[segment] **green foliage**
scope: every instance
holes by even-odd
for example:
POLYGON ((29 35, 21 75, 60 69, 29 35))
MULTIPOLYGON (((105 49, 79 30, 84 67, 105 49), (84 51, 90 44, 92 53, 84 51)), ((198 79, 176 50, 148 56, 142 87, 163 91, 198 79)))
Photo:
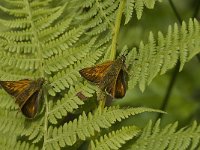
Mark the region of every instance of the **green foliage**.
POLYGON ((153 9, 156 1, 163 1, 161 0, 126 0, 126 5, 125 14, 126 18, 125 23, 126 24, 129 22, 132 17, 133 13, 134 8, 135 9, 137 18, 140 19, 141 19, 144 6, 145 6, 150 9, 153 9))
MULTIPOLYGON (((127 118, 131 115, 134 115, 139 114, 143 112, 158 112, 162 113, 162 111, 155 110, 147 108, 133 108, 121 109, 117 107, 110 107, 109 109, 105 108, 102 110, 101 108, 97 109, 97 110, 94 114, 90 113, 86 115, 85 112, 72 122, 67 123, 57 128, 50 127, 49 130, 49 142, 48 143, 52 145, 55 149, 60 146, 60 147, 64 147, 66 145, 72 145, 78 141, 79 140, 85 140, 89 137, 94 136, 95 133, 101 131, 101 128, 108 128, 117 121, 123 121, 121 120, 127 118)), ((136 129, 132 130, 135 131, 135 130, 136 129)), ((47 147, 50 148, 50 146, 47 147)))
MULTIPOLYGON (((115 26, 116 14, 125 13, 125 24, 129 23, 135 10, 138 20, 142 17, 144 7, 153 9, 157 0, 104 0, 81 0, 66 1, 48 0, 16 0, 16 1, 4 0, 0 1, 0 24, 2 28, 0 32, 0 80, 36 79, 40 77, 45 78, 45 82, 43 96, 37 117, 31 120, 25 119, 20 112, 19 107, 15 104, 13 99, 4 91, 0 88, 0 134, 0 147, 6 149, 59 149, 63 148, 76 149, 84 145, 93 149, 119 149, 128 141, 142 133, 138 140, 132 146, 141 142, 151 143, 156 134, 157 139, 163 133, 158 131, 159 122, 153 127, 149 126, 147 130, 142 131, 137 127, 132 125, 128 127, 123 126, 113 131, 111 128, 124 119, 128 118, 144 112, 151 112, 164 113, 161 111, 143 107, 131 108, 123 108, 114 106, 103 108, 91 103, 97 99, 95 96, 96 87, 84 81, 79 74, 80 69, 94 65, 109 58, 115 26), (151 128, 155 128, 155 133, 148 135, 148 140, 145 141, 144 133, 150 133, 151 128), (88 100, 84 101, 76 95, 80 92, 84 94, 88 100), (119 12, 119 6, 124 6, 123 12, 119 12)), ((154 38, 153 33, 150 32, 149 41, 145 43, 141 42, 138 48, 134 47, 130 50, 126 45, 123 50, 119 50, 121 54, 127 53, 127 57, 126 64, 128 68, 129 76, 129 88, 133 88, 138 83, 141 90, 144 91, 146 86, 159 74, 163 74, 174 66, 180 58, 181 65, 180 72, 183 68, 184 64, 199 52, 200 41, 199 24, 196 19, 190 19, 188 23, 184 22, 179 26, 175 23, 173 27, 170 25, 167 33, 158 32, 158 37, 154 38)), ((190 132, 189 127, 188 130, 180 130, 180 132, 167 132, 172 138, 165 142, 170 146, 174 146, 172 140, 177 134, 183 136, 190 132)), ((168 125, 163 131, 174 131, 176 127, 168 125)), ((194 124, 194 130, 199 132, 198 126, 194 124)), ((191 137, 191 141, 195 144, 200 144, 191 137)), ((190 143, 189 139, 185 138, 186 143, 190 143)), ((192 132, 195 137, 199 136, 192 132)), ((184 147, 188 147, 185 143, 184 147)))
POLYGON ((173 27, 169 25, 168 31, 166 35, 166 37, 160 32, 158 32, 158 38, 155 42, 155 39, 152 33, 150 33, 149 38, 148 44, 144 44, 142 41, 140 44, 138 53, 136 57, 139 61, 135 61, 134 65, 132 65, 130 73, 130 85, 132 86, 139 82, 139 86, 142 91, 144 91, 146 84, 150 84, 153 79, 158 73, 163 74, 168 70, 175 66, 180 57, 180 68, 179 70, 181 71, 185 63, 188 61, 197 54, 199 53, 199 44, 200 46, 199 31, 200 33, 199 27, 200 27, 198 22, 199 21, 190 19, 188 24, 188 28, 185 22, 183 22, 181 27, 180 27, 175 23, 173 27))
POLYGON ((24 141, 24 142, 17 141, 16 138, 18 138, 12 135, 8 136, 9 135, 3 134, 1 133, 0 137, 0 141, 1 149, 12 150, 10 149, 14 150, 12 149, 21 150, 39 150, 39 148, 38 147, 34 145, 24 141))
POLYGON ((136 136, 139 132, 138 128, 134 127, 136 126, 132 126, 130 127, 122 127, 122 129, 115 131, 113 131, 107 135, 101 136, 99 140, 100 141, 96 140, 95 141, 95 145, 93 141, 91 143, 91 149, 95 150, 112 149, 119 149, 121 146, 123 144, 128 140, 132 139, 135 135, 136 136))
POLYGON ((200 148, 199 144, 200 140, 200 126, 195 122, 189 127, 185 127, 178 130, 177 131, 178 124, 177 122, 167 125, 165 128, 161 129, 160 126, 160 120, 158 120, 155 124, 154 126, 151 121, 148 124, 144 129, 143 132, 133 145, 129 148, 130 150, 134 149, 135 150, 150 150, 148 149, 162 150, 167 149, 180 150, 188 149, 193 150, 198 149, 200 148))

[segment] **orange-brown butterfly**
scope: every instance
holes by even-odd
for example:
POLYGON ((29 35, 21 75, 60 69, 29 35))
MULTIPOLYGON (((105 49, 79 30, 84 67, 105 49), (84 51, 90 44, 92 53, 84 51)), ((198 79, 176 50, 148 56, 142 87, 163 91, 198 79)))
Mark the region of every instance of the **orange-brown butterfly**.
POLYGON ((22 79, 24 80, 14 81, 0 81, 0 84, 3 89, 9 94, 15 98, 16 100, 15 102, 19 105, 20 109, 25 117, 29 118, 31 119, 35 117, 38 111, 38 106, 42 91, 42 86, 44 82, 44 78, 40 78, 36 80, 22 79))
POLYGON ((126 92, 127 86, 127 73, 125 63, 125 59, 126 59, 124 55, 113 61, 108 61, 104 63, 91 67, 85 68, 79 71, 79 72, 81 75, 82 76, 89 81, 98 85, 101 90, 106 92, 109 95, 114 98, 120 98, 124 97, 126 92))

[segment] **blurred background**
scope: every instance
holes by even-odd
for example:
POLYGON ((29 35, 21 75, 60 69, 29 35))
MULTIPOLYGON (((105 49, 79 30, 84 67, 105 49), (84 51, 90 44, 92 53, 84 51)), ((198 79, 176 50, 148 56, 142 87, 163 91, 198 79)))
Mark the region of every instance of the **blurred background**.
MULTIPOLYGON (((200 121, 200 60, 196 56, 184 66, 184 69, 180 72, 177 73, 174 83, 169 94, 169 98, 165 100, 166 96, 167 91, 169 91, 169 85, 175 73, 175 69, 169 70, 166 74, 156 77, 146 89, 143 93, 139 90, 137 86, 133 89, 129 89, 125 97, 121 100, 115 100, 112 105, 133 106, 142 106, 154 108, 161 109, 164 102, 165 101, 165 110, 168 114, 161 116, 158 116, 158 114, 152 113, 145 113, 141 115, 136 118, 126 120, 126 124, 136 124, 140 126, 145 126, 150 119, 154 121, 159 118, 162 117, 162 126, 177 121, 179 122, 179 127, 188 125, 195 120, 200 121)), ((172 1, 166 0, 161 3, 157 2, 153 10, 145 9, 144 10, 141 20, 137 20, 136 15, 134 17, 127 25, 122 25, 119 43, 119 49, 122 49, 123 45, 128 45, 129 48, 138 47, 140 41, 142 40, 146 42, 148 38, 149 32, 152 31, 156 37, 159 30, 165 34, 167 30, 169 25, 173 25, 176 21, 180 26, 180 24, 172 8, 173 3, 178 13, 181 20, 188 22, 189 18, 196 17, 199 21, 200 14, 198 10, 200 5, 200 0, 176 0, 172 1)))

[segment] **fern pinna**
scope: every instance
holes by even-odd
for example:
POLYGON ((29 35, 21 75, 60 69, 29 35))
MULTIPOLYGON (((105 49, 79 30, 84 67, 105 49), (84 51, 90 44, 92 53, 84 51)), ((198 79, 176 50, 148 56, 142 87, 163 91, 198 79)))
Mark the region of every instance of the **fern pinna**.
MULTIPOLYGON (((40 105, 40 111, 36 118, 29 120, 23 117, 13 99, 1 89, 0 92, 0 120, 1 128, 0 145, 1 149, 65 149, 78 149, 84 145, 89 149, 116 149, 123 148, 124 144, 134 138, 139 138, 127 147, 136 147, 148 137, 154 141, 154 135, 150 135, 151 126, 147 126, 147 130, 143 130, 133 125, 129 126, 123 126, 117 129, 110 129, 116 122, 120 122, 124 119, 145 112, 157 112, 164 113, 161 111, 142 107, 134 108, 121 108, 117 106, 105 107, 106 108, 99 107, 91 101, 96 101, 95 92, 97 88, 83 80, 80 76, 78 72, 81 68, 88 67, 105 60, 111 55, 111 59, 115 56, 116 46, 117 33, 123 20, 116 20, 124 14, 126 24, 130 21, 135 11, 138 19, 141 18, 144 7, 153 9, 156 0, 112 0, 108 1, 96 0, 81 1, 79 0, 70 1, 44 0, 2 0, 0 3, 0 22, 1 26, 0 33, 0 77, 1 81, 8 80, 33 79, 42 78, 46 79, 43 91, 43 98, 40 105), (80 99, 76 94, 80 92, 90 99, 89 103, 80 99)), ((157 40, 151 32, 147 43, 141 42, 138 48, 133 47, 131 50, 124 46, 120 53, 127 52, 127 59, 126 63, 129 73, 129 89, 133 88, 137 83, 142 91, 159 73, 163 74, 174 66, 179 58, 181 63, 181 70, 184 64, 199 52, 200 40, 199 23, 195 20, 190 19, 188 23, 183 22, 181 26, 175 25, 169 26, 167 34, 158 32, 157 40)), ((199 127, 195 124, 186 130, 199 139, 199 127)), ((191 141, 192 137, 184 137, 187 143, 186 147, 192 143, 192 148, 196 148, 199 144, 198 140, 191 141)), ((163 131, 157 129, 155 124, 156 129, 155 134, 161 136, 163 131)), ((182 129, 179 133, 182 137, 185 133, 182 129)), ((148 143, 150 139, 142 149, 148 149, 148 143)), ((166 142, 168 143, 174 136, 170 136, 166 142)), ((169 126, 163 130, 170 130, 169 126)))

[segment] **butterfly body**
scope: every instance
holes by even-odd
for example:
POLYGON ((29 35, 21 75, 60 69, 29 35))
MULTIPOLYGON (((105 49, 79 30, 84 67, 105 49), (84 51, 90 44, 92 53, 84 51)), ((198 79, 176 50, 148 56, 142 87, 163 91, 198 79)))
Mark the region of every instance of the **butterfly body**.
POLYGON ((94 67, 85 68, 79 71, 82 76, 91 82, 92 82, 98 85, 100 89, 104 91, 109 95, 114 98, 123 98, 126 92, 127 80, 127 73, 125 63, 125 56, 122 56, 117 59, 113 61, 108 61, 102 64, 94 66, 94 67))
POLYGON ((0 81, 0 84, 1 86, 5 91, 16 99, 16 101, 15 101, 19 106, 23 114, 28 118, 34 118, 37 113, 38 109, 38 102, 41 95, 42 90, 42 86, 44 82, 44 78, 40 78, 36 80, 22 79, 24 80, 14 81, 0 81))

